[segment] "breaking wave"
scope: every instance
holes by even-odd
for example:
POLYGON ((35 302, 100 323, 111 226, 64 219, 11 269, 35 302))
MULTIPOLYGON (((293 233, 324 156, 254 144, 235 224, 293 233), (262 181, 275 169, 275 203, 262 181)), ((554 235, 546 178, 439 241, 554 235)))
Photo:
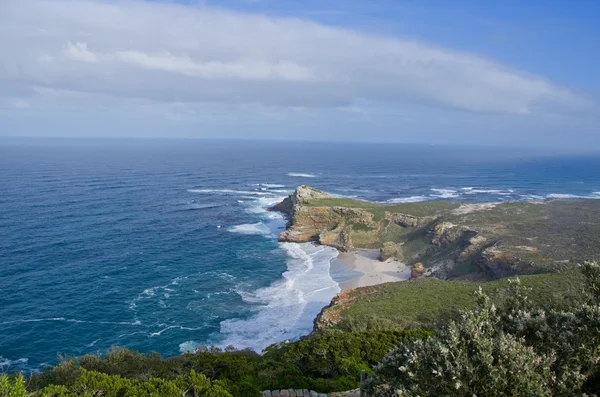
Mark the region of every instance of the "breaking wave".
POLYGON ((291 172, 287 174, 287 175, 291 177, 296 177, 311 178, 315 178, 317 177, 313 174, 307 173, 299 173, 291 172))

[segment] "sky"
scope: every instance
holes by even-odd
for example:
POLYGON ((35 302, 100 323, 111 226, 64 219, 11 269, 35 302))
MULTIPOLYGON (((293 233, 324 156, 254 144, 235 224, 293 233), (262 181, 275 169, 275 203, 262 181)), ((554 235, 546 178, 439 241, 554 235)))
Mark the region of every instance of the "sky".
POLYGON ((219 138, 376 142, 600 149, 600 5, 598 0, 557 1, 399 0, 232 0, 210 1, 125 0, 0 0, 0 136, 219 138))

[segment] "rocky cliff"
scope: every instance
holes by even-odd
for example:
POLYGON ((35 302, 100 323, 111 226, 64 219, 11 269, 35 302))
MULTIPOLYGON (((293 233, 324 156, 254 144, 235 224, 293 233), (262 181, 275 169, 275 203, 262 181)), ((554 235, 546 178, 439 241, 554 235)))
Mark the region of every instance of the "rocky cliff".
POLYGON ((495 279, 518 274, 529 274, 557 270, 572 262, 600 257, 600 200, 554 200, 539 202, 520 202, 469 204, 442 202, 430 202, 388 205, 338 198, 307 186, 299 186, 295 192, 270 210, 283 212, 288 217, 288 227, 279 237, 280 242, 313 242, 331 246, 343 251, 359 248, 381 249, 381 260, 397 258, 411 265, 419 265, 422 273, 444 279, 477 278, 495 279))

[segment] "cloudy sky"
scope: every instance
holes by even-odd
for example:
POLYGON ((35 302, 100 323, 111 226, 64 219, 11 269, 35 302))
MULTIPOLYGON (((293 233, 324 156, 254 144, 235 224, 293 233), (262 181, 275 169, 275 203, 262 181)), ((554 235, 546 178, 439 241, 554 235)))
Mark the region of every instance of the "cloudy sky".
POLYGON ((0 135, 12 136, 249 138, 426 143, 443 143, 584 148, 600 147, 600 4, 597 0, 553 1, 546 0, 487 2, 476 1, 342 0, 321 1, 263 0, 185 1, 152 0, 0 0, 0 135))

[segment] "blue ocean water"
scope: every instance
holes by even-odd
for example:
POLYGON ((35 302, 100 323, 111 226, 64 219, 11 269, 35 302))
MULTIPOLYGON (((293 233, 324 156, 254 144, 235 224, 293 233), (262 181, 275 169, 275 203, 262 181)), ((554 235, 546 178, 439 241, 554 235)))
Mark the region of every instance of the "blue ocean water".
POLYGON ((338 255, 334 249, 303 244, 278 244, 276 238, 285 220, 265 209, 285 197, 299 184, 308 184, 337 195, 391 203, 430 200, 484 201, 525 200, 559 197, 600 197, 600 156, 554 156, 543 153, 443 147, 278 142, 135 140, 24 140, 0 140, 0 369, 33 370, 57 362, 57 354, 74 356, 105 351, 115 344, 145 352, 156 351, 168 357, 201 345, 229 345, 260 350, 274 342, 296 338, 310 332, 315 315, 339 290, 337 281, 347 276, 339 269, 332 271, 329 262, 338 255))

